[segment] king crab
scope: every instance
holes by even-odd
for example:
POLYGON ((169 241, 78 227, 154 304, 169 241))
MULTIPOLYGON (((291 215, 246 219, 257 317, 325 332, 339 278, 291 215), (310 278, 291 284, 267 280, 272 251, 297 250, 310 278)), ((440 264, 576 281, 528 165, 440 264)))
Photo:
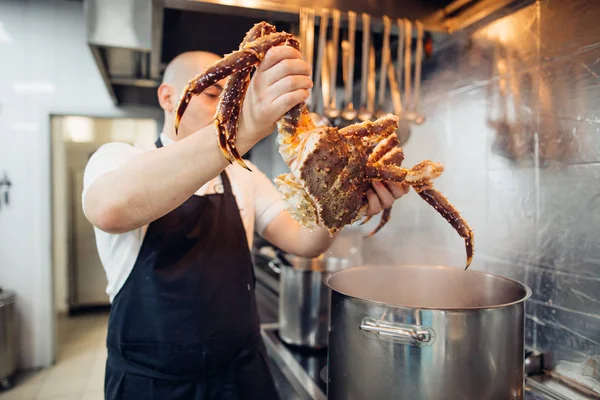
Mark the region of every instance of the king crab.
MULTIPOLYGON (((286 209, 292 217, 304 226, 311 228, 322 226, 332 234, 364 217, 368 203, 366 194, 373 180, 381 180, 407 183, 448 221, 465 241, 467 259, 465 270, 471 264, 473 253, 473 232, 467 223, 443 195, 433 188, 432 181, 441 175, 443 168, 441 164, 427 160, 419 163, 410 169, 401 168, 404 155, 396 134, 399 119, 391 113, 373 121, 368 121, 347 126, 341 129, 334 127, 315 127, 303 102, 289 110, 277 123, 279 151, 290 172, 276 177, 274 181, 282 195, 286 209)), ((177 133, 180 121, 192 97, 219 81, 228 77, 218 105, 214 120, 218 134, 220 149, 231 164, 234 160, 247 169, 247 165, 243 162, 235 145, 237 126, 240 111, 250 80, 251 71, 258 66, 270 48, 280 45, 287 45, 299 49, 299 42, 289 33, 276 31, 275 27, 264 21, 255 25, 247 34, 238 50, 226 56, 189 81, 179 102, 176 113, 175 128, 177 133)), ((383 211, 379 225, 367 236, 373 236, 391 219, 391 207, 383 211)))

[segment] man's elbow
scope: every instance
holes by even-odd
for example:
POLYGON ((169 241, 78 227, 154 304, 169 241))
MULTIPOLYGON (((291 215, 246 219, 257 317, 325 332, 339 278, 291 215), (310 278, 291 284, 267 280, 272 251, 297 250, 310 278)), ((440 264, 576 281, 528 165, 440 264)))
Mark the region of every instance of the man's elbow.
POLYGON ((302 249, 299 252, 298 256, 306 258, 316 258, 320 256, 326 252, 329 248, 329 246, 326 246, 322 244, 318 244, 320 245, 315 245, 302 249))
POLYGON ((116 205, 102 205, 104 206, 91 207, 87 208, 85 214, 89 222, 95 227, 107 233, 114 234, 119 234, 124 233, 130 230, 126 225, 126 220, 116 205))
POLYGON ((130 230, 126 227, 124 223, 124 219, 119 216, 118 213, 111 210, 107 210, 102 212, 96 217, 94 221, 90 221, 94 226, 103 231, 107 233, 114 234, 119 234, 124 233, 130 230))
POLYGON ((325 253, 326 249, 324 250, 317 250, 307 251, 303 257, 308 258, 316 258, 320 256, 325 253))

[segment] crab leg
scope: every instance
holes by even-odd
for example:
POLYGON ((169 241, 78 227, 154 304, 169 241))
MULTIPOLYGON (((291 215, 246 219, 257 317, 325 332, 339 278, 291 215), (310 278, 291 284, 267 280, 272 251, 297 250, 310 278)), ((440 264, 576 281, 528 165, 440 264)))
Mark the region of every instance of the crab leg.
POLYGON ((400 182, 404 182, 410 171, 395 165, 376 165, 374 166, 367 166, 366 171, 367 177, 371 179, 377 179, 387 181, 400 182))
MULTIPOLYGON (((409 171, 394 164, 389 164, 381 165, 382 164, 367 168, 367 175, 373 179, 379 179, 397 182, 404 182, 409 171)), ((392 207, 384 209, 379 223, 375 229, 365 237, 370 237, 377 233, 381 229, 390 221, 392 207)), ((366 224, 373 217, 368 217, 362 221, 361 225, 366 224)), ((396 153, 395 157, 398 157, 396 153)))
POLYGON ((428 203, 436 209, 453 227, 465 241, 467 261, 465 271, 470 266, 473 257, 474 237, 473 232, 465 220, 461 216, 457 210, 452 206, 444 195, 435 189, 428 188, 423 190, 416 189, 417 193, 428 203))
MULTIPOLYGON (((392 207, 383 210, 383 212, 379 223, 374 230, 364 237, 367 238, 371 237, 374 235, 386 225, 391 219, 391 215, 392 207)), ((368 217, 360 224, 362 225, 368 222, 371 218, 372 217, 368 217)))
POLYGON ((270 48, 284 43, 289 44, 297 42, 291 34, 284 32, 278 32, 267 36, 262 37, 250 43, 243 49, 230 54, 208 67, 204 72, 198 75, 189 81, 180 100, 176 111, 175 126, 176 133, 177 133, 181 119, 192 97, 201 93, 207 88, 220 80, 233 74, 253 66, 261 62, 267 52, 270 48))
MULTIPOLYGON (((220 147, 226 159, 231 163, 230 154, 240 165, 248 170, 251 170, 243 161, 235 145, 235 141, 240 110, 250 81, 250 76, 253 66, 232 74, 227 80, 223 90, 224 96, 221 96, 215 115, 215 124, 218 134, 220 147)), ((265 22, 256 24, 248 32, 246 36, 240 45, 240 50, 242 50, 250 43, 262 37, 275 32, 275 27, 265 22)))
POLYGON ((465 271, 470 266, 473 255, 473 233, 468 224, 454 207, 449 202, 443 194, 433 188, 431 181, 440 176, 443 171, 443 167, 440 163, 436 163, 429 160, 425 160, 416 165, 408 171, 405 181, 414 188, 417 193, 429 204, 435 208, 452 226, 465 241, 467 259, 465 271))
MULTIPOLYGON (((375 121, 367 121, 350 125, 339 130, 340 133, 345 136, 356 136, 360 137, 371 146, 375 143, 379 142, 374 148, 368 159, 367 175, 373 179, 380 179, 398 181, 403 181, 407 172, 399 167, 404 158, 401 148, 397 147, 399 143, 397 136, 395 133, 398 123, 398 119, 395 115, 389 114, 375 121), (389 163, 391 168, 384 168, 378 163, 389 163)), ((370 237, 377 233, 391 218, 391 208, 384 209, 379 223, 375 229, 365 237, 370 237)), ((361 225, 365 224, 371 220, 372 215, 362 220, 361 225)))
POLYGON ((388 114, 375 121, 367 121, 346 126, 338 131, 345 136, 372 137, 373 141, 379 142, 381 138, 386 137, 394 133, 398 125, 398 117, 392 114, 388 114))
MULTIPOLYGON (((399 142, 396 134, 394 133, 378 144, 369 157, 368 163, 372 164, 376 163, 388 165, 392 165, 395 167, 400 167, 404 159, 404 156, 402 148, 398 147, 399 142)), ((373 236, 387 224, 391 219, 392 206, 388 208, 384 209, 379 223, 371 233, 366 236, 367 238, 373 236)), ((401 177, 406 176, 407 172, 402 170, 396 170, 395 172, 401 177)), ((370 221, 372 217, 370 215, 360 223, 363 225, 370 221)))

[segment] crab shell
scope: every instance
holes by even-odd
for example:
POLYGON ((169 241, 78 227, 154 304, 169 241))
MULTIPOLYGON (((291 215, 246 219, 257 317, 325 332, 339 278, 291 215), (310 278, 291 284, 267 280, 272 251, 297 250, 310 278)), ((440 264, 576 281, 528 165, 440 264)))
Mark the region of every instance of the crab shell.
POLYGON ((370 186, 370 180, 366 178, 365 168, 370 153, 361 142, 359 138, 349 138, 341 134, 337 128, 319 127, 304 134, 301 138, 296 158, 290 164, 291 175, 285 174, 276 177, 275 182, 283 196, 287 211, 298 221, 304 225, 314 228, 318 225, 323 225, 333 234, 346 225, 354 223, 363 216, 367 206, 366 193, 370 186))

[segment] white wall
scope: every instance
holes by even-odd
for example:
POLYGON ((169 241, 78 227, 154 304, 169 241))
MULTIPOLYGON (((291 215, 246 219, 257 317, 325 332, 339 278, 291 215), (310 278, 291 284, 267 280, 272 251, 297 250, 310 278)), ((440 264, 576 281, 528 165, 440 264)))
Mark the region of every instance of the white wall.
MULTIPOLYGON (((145 148, 153 147, 157 134, 157 123, 154 119, 114 118, 93 118, 77 116, 54 116, 51 121, 52 147, 52 169, 53 243, 54 295, 55 309, 59 314, 69 311, 69 297, 77 306, 110 304, 106 290, 107 280, 96 247, 95 237, 92 225, 85 218, 80 204, 81 198, 81 189, 73 190, 71 179, 73 175, 82 174, 90 154, 107 142, 118 141, 145 148), (69 260, 76 272, 70 274, 75 287, 69 288, 69 260)), ((82 184, 83 179, 77 179, 82 184)))
MULTIPOLYGON (((54 319, 52 295, 51 213, 50 190, 50 114, 75 114, 95 116, 116 116, 130 113, 114 108, 86 43, 82 3, 62 0, 1 0, 0 8, 0 174, 6 171, 12 181, 11 204, 0 209, 0 286, 17 291, 19 326, 19 367, 26 368, 49 365, 54 359, 54 319)), ((133 112, 140 116, 157 116, 155 111, 133 112)))

